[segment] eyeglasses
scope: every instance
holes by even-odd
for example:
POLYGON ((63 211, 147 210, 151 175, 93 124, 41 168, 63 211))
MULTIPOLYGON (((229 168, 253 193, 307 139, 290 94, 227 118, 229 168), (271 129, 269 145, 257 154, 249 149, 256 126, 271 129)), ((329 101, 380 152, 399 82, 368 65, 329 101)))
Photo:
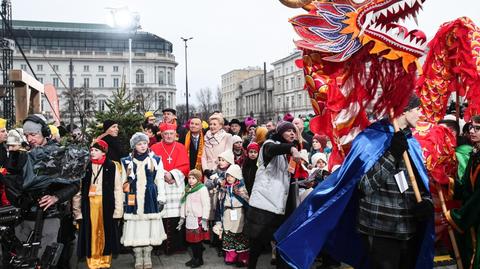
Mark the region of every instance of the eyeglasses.
POLYGON ((469 130, 473 130, 472 129, 476 132, 480 132, 480 126, 472 125, 469 127, 469 130))

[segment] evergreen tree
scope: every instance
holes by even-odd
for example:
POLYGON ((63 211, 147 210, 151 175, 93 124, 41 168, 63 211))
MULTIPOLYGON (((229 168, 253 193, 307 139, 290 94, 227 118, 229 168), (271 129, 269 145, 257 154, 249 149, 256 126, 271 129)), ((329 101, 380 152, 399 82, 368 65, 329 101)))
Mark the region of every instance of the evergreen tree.
POLYGON ((141 131, 141 125, 143 121, 143 116, 136 112, 136 101, 130 101, 125 86, 116 90, 111 99, 107 100, 106 105, 109 109, 106 111, 99 111, 95 113, 95 117, 97 124, 93 123, 91 127, 93 131, 93 137, 96 137, 103 133, 103 128, 102 124, 106 119, 115 120, 119 125, 119 139, 125 153, 130 151, 129 141, 132 135, 136 132, 141 131))

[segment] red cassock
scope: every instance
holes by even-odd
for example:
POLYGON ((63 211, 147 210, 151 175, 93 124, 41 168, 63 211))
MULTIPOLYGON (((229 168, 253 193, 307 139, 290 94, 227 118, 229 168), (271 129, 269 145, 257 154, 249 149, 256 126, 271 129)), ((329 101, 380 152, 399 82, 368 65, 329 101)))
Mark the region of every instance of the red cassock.
POLYGON ((176 169, 180 171, 185 176, 187 176, 189 172, 189 160, 186 149, 185 149, 184 145, 178 142, 170 143, 172 144, 167 144, 162 141, 155 144, 150 148, 154 153, 162 158, 163 166, 165 170, 169 172, 176 169))

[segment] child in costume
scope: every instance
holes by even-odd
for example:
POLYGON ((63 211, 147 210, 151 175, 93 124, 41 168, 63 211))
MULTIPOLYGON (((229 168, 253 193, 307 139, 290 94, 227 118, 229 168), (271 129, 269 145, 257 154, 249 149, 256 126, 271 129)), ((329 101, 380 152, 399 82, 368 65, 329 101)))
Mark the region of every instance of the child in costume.
POLYGON ((87 167, 86 174, 82 181, 80 193, 81 199, 74 199, 73 205, 75 218, 80 225, 77 251, 79 257, 87 257, 87 264, 88 268, 110 268, 112 259, 112 254, 117 254, 119 249, 118 232, 114 220, 122 218, 123 212, 122 185, 121 174, 121 167, 105 157, 108 150, 108 144, 102 140, 98 140, 91 146, 90 153, 91 160, 87 167))
POLYGON ((210 210, 210 202, 207 188, 201 182, 202 173, 198 169, 194 169, 189 172, 188 179, 188 184, 185 189, 185 193, 181 200, 181 209, 180 216, 181 218, 177 230, 181 230, 183 224, 185 223, 186 227, 186 241, 189 243, 192 250, 193 258, 184 265, 194 268, 200 267, 203 263, 203 251, 202 240, 210 240, 210 236, 208 226, 208 218, 210 210))
POLYGON ((249 254, 248 239, 246 235, 242 233, 244 224, 245 209, 248 207, 249 196, 242 179, 243 179, 241 168, 237 165, 231 165, 226 172, 226 181, 221 187, 219 193, 219 202, 217 208, 217 221, 216 226, 222 227, 216 231, 222 231, 221 236, 223 243, 222 245, 225 252, 225 263, 229 265, 234 264, 238 266, 246 266, 248 263, 249 254))
POLYGON ((257 164, 259 149, 260 151, 260 146, 255 142, 251 142, 247 147, 247 157, 244 162, 242 168, 242 173, 244 178, 244 182, 248 192, 250 194, 253 187, 256 172, 258 168, 257 164))
POLYGON ((125 221, 121 243, 125 246, 132 246, 135 256, 135 268, 138 269, 152 268, 151 253, 153 246, 161 245, 166 236, 162 220, 162 211, 166 200, 164 189, 164 171, 161 158, 149 150, 148 146, 149 140, 148 136, 141 132, 137 132, 130 138, 130 145, 133 151, 129 156, 121 159, 123 170, 122 176, 124 184, 125 200, 125 212, 124 217, 125 221))

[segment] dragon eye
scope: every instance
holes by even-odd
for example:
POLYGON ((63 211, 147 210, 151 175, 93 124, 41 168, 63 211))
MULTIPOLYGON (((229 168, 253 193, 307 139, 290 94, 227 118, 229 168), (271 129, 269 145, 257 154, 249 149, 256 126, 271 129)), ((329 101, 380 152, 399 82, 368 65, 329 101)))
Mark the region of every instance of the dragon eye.
POLYGON ((352 2, 354 2, 356 4, 361 4, 365 2, 367 0, 352 0, 352 2))

